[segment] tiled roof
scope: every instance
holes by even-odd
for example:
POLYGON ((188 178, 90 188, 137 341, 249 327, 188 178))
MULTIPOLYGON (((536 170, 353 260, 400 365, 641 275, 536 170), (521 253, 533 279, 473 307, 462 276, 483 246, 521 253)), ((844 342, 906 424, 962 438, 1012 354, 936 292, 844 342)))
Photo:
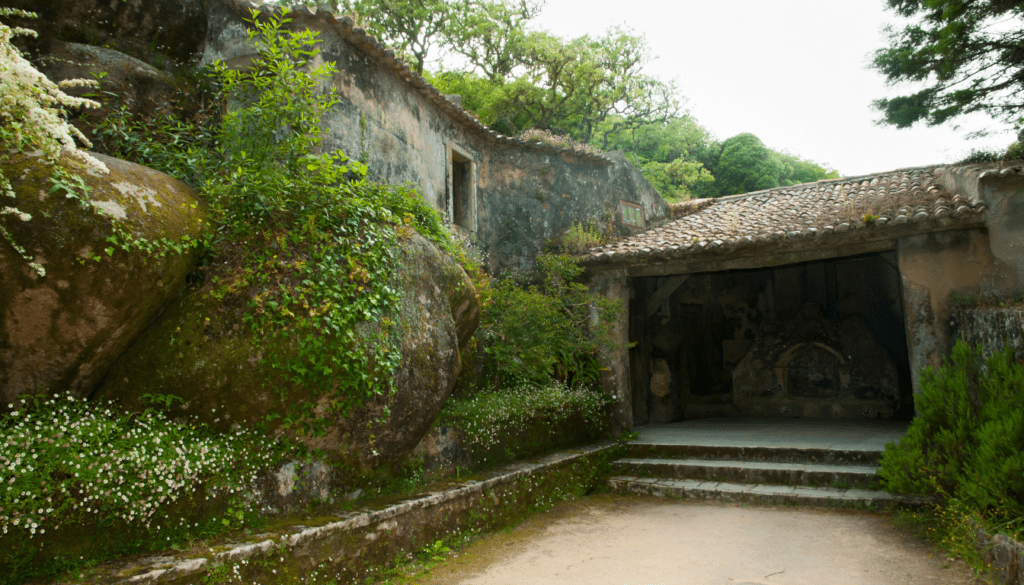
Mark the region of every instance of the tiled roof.
POLYGON ((569 153, 582 158, 609 165, 614 164, 612 160, 600 153, 555 146, 542 142, 530 142, 502 135, 488 128, 473 115, 445 96, 411 68, 389 48, 361 27, 355 26, 353 18, 343 15, 336 15, 330 5, 321 5, 314 8, 302 5, 296 6, 289 10, 275 5, 260 4, 247 0, 234 0, 234 8, 248 15, 250 10, 255 9, 266 15, 283 12, 290 18, 312 18, 335 28, 341 37, 374 58, 409 84, 446 114, 472 132, 492 143, 511 145, 534 150, 548 151, 553 154, 569 153))
POLYGON ((653 259, 680 258, 705 252, 717 252, 773 242, 783 245, 787 242, 808 238, 823 238, 870 228, 872 236, 877 237, 890 230, 919 222, 933 222, 940 226, 981 222, 985 205, 962 194, 949 192, 940 181, 944 166, 905 169, 873 175, 815 182, 714 199, 690 201, 673 208, 673 216, 678 218, 659 227, 592 250, 584 257, 589 265, 628 263, 653 259))

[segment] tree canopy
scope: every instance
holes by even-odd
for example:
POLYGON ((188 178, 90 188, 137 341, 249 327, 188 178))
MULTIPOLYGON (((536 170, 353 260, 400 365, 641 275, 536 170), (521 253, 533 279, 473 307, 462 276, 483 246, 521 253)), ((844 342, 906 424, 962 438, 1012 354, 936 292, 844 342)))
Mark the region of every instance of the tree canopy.
POLYGON ((942 124, 956 117, 973 112, 982 112, 999 121, 1020 123, 1024 112, 1024 23, 1024 4, 1017 0, 887 0, 889 9, 904 17, 918 20, 900 29, 888 28, 889 46, 874 53, 872 66, 884 75, 890 84, 902 82, 925 82, 925 88, 906 95, 876 100, 873 105, 884 115, 880 122, 906 128, 922 120, 930 126, 942 124))
MULTIPOLYGON (((542 0, 339 0, 340 9, 353 13, 360 24, 393 46, 442 93, 462 95, 462 106, 498 133, 514 136, 535 128, 607 151, 622 149, 657 190, 669 200, 717 196, 837 177, 838 173, 819 164, 768 148, 753 134, 740 134, 721 143, 687 112, 674 82, 661 80, 646 71, 653 58, 645 36, 625 27, 611 27, 602 34, 567 39, 530 26, 542 7, 542 0), (432 72, 427 64, 436 64, 432 72)), ((277 0, 283 3, 300 3, 305 0, 277 0)))

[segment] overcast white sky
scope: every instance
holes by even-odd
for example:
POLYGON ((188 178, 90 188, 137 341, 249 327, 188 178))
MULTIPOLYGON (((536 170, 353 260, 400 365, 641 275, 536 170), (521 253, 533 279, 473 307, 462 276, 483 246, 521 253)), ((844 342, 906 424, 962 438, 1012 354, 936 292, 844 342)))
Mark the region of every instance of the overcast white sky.
POLYGON ((694 117, 721 140, 745 131, 757 135, 767 146, 826 164, 846 176, 881 172, 904 167, 952 162, 972 149, 990 146, 1005 148, 1014 138, 1008 133, 968 142, 963 134, 983 126, 1003 128, 983 117, 963 122, 963 129, 918 127, 902 130, 874 125, 879 115, 869 107, 873 99, 897 94, 899 90, 887 88, 881 75, 866 68, 873 51, 886 45, 882 25, 896 21, 897 16, 884 10, 884 0, 667 0, 548 0, 535 26, 565 37, 602 34, 611 25, 626 25, 645 35, 656 59, 648 69, 663 79, 676 79, 694 117))

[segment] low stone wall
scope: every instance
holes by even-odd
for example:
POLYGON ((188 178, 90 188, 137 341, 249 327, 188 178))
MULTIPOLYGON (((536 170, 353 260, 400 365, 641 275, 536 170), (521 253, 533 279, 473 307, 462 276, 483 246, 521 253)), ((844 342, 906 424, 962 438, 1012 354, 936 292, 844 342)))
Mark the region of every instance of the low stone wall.
POLYGON ((204 545, 202 552, 172 556, 159 556, 104 564, 74 583, 192 584, 204 582, 265 584, 330 581, 341 583, 360 582, 375 569, 444 538, 461 532, 493 529, 570 496, 583 494, 595 488, 618 448, 609 442, 557 453, 529 462, 520 462, 459 483, 449 483, 412 498, 371 509, 340 511, 333 515, 275 523, 281 528, 238 541, 204 545))
POLYGON ((997 351, 1001 351, 1008 342, 1013 349, 1017 363, 1024 363, 1024 307, 1017 305, 1010 307, 993 307, 959 308, 951 313, 951 327, 954 338, 963 340, 973 346, 984 345, 986 357, 997 351))
POLYGON ((978 524, 974 522, 975 545, 983 560, 995 573, 1001 585, 1024 585, 1024 544, 1017 541, 1005 535, 999 534, 992 536, 988 535, 978 524))

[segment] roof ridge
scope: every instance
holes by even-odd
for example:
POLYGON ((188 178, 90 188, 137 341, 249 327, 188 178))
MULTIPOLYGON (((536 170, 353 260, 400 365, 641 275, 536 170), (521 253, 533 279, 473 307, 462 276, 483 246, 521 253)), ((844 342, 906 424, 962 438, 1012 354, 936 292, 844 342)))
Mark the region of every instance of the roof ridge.
POLYGON ((559 154, 572 154, 611 166, 615 162, 603 153, 593 153, 569 148, 559 147, 540 142, 529 142, 497 133, 484 125, 473 115, 447 98, 435 87, 414 70, 390 48, 363 28, 356 26, 352 16, 335 14, 330 5, 319 5, 315 8, 303 5, 296 5, 289 9, 276 5, 261 4, 251 0, 227 0, 236 7, 257 10, 263 17, 278 13, 285 17, 296 15, 306 18, 313 18, 334 26, 343 38, 379 61, 394 73, 418 90, 424 96, 457 122, 492 142, 511 145, 559 154))
POLYGON ((789 189, 805 189, 824 184, 854 182, 858 182, 869 179, 876 179, 892 174, 912 171, 935 170, 940 170, 950 165, 937 164, 914 167, 908 167, 875 173, 830 179, 820 179, 816 181, 802 183, 786 186, 781 186, 738 194, 709 198, 715 201, 731 201, 743 199, 757 195, 789 189))

